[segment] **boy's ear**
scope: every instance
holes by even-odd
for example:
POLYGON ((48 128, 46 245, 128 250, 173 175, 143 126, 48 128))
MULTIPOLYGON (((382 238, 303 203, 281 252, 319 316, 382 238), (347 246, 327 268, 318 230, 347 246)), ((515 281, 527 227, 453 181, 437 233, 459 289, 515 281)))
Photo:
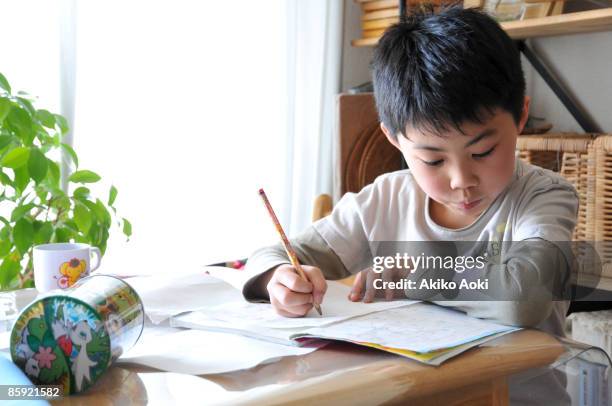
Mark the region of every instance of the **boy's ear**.
POLYGON ((381 122, 380 127, 382 131, 390 143, 395 147, 401 151, 401 149, 398 141, 396 136, 392 135, 389 129, 387 129, 385 125, 381 122))
POLYGON ((518 134, 521 134, 527 122, 529 114, 530 101, 530 97, 529 96, 525 96, 525 98, 522 112, 521 117, 518 128, 519 130, 518 134))

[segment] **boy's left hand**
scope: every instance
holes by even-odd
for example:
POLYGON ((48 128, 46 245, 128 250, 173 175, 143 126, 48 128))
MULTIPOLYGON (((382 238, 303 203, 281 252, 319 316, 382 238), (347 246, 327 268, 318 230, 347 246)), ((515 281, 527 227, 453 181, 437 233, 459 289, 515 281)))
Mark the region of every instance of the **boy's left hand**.
POLYGON ((349 295, 349 300, 356 302, 363 300, 364 304, 373 302, 375 297, 383 297, 387 300, 391 300, 406 297, 403 289, 382 289, 383 282, 397 282, 408 274, 406 270, 387 269, 380 273, 374 272, 370 267, 358 273, 353 283, 351 291, 349 295), (380 282, 375 283, 378 279, 380 282), (378 290, 375 286, 379 286, 378 290))

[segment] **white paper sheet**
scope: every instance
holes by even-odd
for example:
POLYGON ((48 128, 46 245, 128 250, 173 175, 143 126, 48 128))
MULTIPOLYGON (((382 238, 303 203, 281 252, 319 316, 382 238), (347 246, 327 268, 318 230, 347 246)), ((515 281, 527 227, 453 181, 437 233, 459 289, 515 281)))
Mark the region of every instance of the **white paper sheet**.
POLYGON ((136 291, 142 299, 146 314, 153 323, 158 324, 172 316, 181 313, 206 308, 223 303, 242 300, 242 294, 231 286, 224 282, 199 270, 195 273, 179 274, 175 273, 151 276, 142 276, 125 279, 136 291))
POLYGON ((354 342, 362 342, 375 343, 383 346, 423 353, 456 346, 497 333, 517 329, 511 327, 467 316, 463 313, 431 304, 419 303, 414 305, 375 313, 319 328, 307 329, 307 336, 338 339, 354 342))
POLYGON ((146 315, 153 323, 158 324, 172 316, 191 311, 201 311, 208 316, 222 321, 244 325, 256 324, 262 327, 285 328, 296 328, 321 326, 360 315, 410 304, 415 301, 382 301, 368 304, 348 301, 349 287, 338 282, 328 280, 328 289, 322 305, 323 317, 319 316, 313 309, 305 318, 287 318, 277 315, 269 304, 255 304, 246 302, 238 289, 244 276, 241 271, 222 267, 205 267, 196 273, 158 275, 133 277, 126 280, 137 292, 143 301, 146 315))
POLYGON ((172 327, 180 327, 235 334, 256 339, 289 346, 297 346, 301 343, 290 339, 295 334, 300 333, 306 330, 305 328, 284 329, 261 327, 254 325, 244 325, 218 320, 209 316, 206 312, 200 311, 196 311, 171 317, 169 322, 172 327))
POLYGON ((254 303, 249 303, 243 300, 231 301, 217 305, 209 309, 202 310, 208 317, 234 324, 244 326, 254 325, 261 327, 290 329, 320 326, 324 326, 354 317, 389 309, 405 306, 416 303, 417 301, 400 300, 392 301, 380 301, 372 303, 352 302, 348 299, 350 287, 341 283, 333 281, 328 281, 328 288, 321 306, 323 315, 319 316, 313 308, 306 317, 296 318, 288 318, 278 315, 270 304, 254 303))
MULTIPOLYGON (((226 372, 248 368, 286 356, 301 355, 315 351, 318 347, 294 347, 275 344, 231 334, 196 330, 185 330, 168 327, 155 326, 146 328, 137 345, 120 357, 117 363, 133 363, 171 372, 200 375, 226 372)), ((319 342, 319 346, 325 345, 319 342)))

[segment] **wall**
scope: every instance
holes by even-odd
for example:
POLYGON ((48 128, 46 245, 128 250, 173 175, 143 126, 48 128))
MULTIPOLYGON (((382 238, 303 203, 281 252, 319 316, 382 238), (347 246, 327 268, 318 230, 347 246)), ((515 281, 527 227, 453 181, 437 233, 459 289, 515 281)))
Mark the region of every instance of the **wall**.
MULTIPOLYGON (((603 32, 532 39, 529 44, 540 56, 590 115, 603 132, 612 132, 612 32, 603 32)), ((573 131, 582 132, 581 128, 539 75, 531 66, 528 61, 523 58, 523 65, 526 76, 528 93, 532 98, 531 115, 545 118, 554 125, 553 131, 573 131)))
POLYGON ((351 40, 359 38, 361 33, 360 22, 361 11, 359 5, 352 0, 344 0, 344 28, 342 58, 342 72, 341 85, 342 92, 346 92, 350 88, 362 84, 371 80, 370 76, 369 65, 372 57, 373 47, 351 47, 351 40))

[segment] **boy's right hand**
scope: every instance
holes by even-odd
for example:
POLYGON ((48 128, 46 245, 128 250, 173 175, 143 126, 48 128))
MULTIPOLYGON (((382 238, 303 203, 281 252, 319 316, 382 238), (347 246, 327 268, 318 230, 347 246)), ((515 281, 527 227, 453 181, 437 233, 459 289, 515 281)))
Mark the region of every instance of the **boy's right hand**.
POLYGON ((305 265, 301 265, 302 268, 309 281, 303 280, 292 265, 286 264, 277 267, 272 273, 272 275, 266 286, 271 303, 277 313, 286 317, 301 317, 307 314, 312 307, 314 303, 321 304, 327 288, 327 284, 322 272, 319 268, 305 265))

